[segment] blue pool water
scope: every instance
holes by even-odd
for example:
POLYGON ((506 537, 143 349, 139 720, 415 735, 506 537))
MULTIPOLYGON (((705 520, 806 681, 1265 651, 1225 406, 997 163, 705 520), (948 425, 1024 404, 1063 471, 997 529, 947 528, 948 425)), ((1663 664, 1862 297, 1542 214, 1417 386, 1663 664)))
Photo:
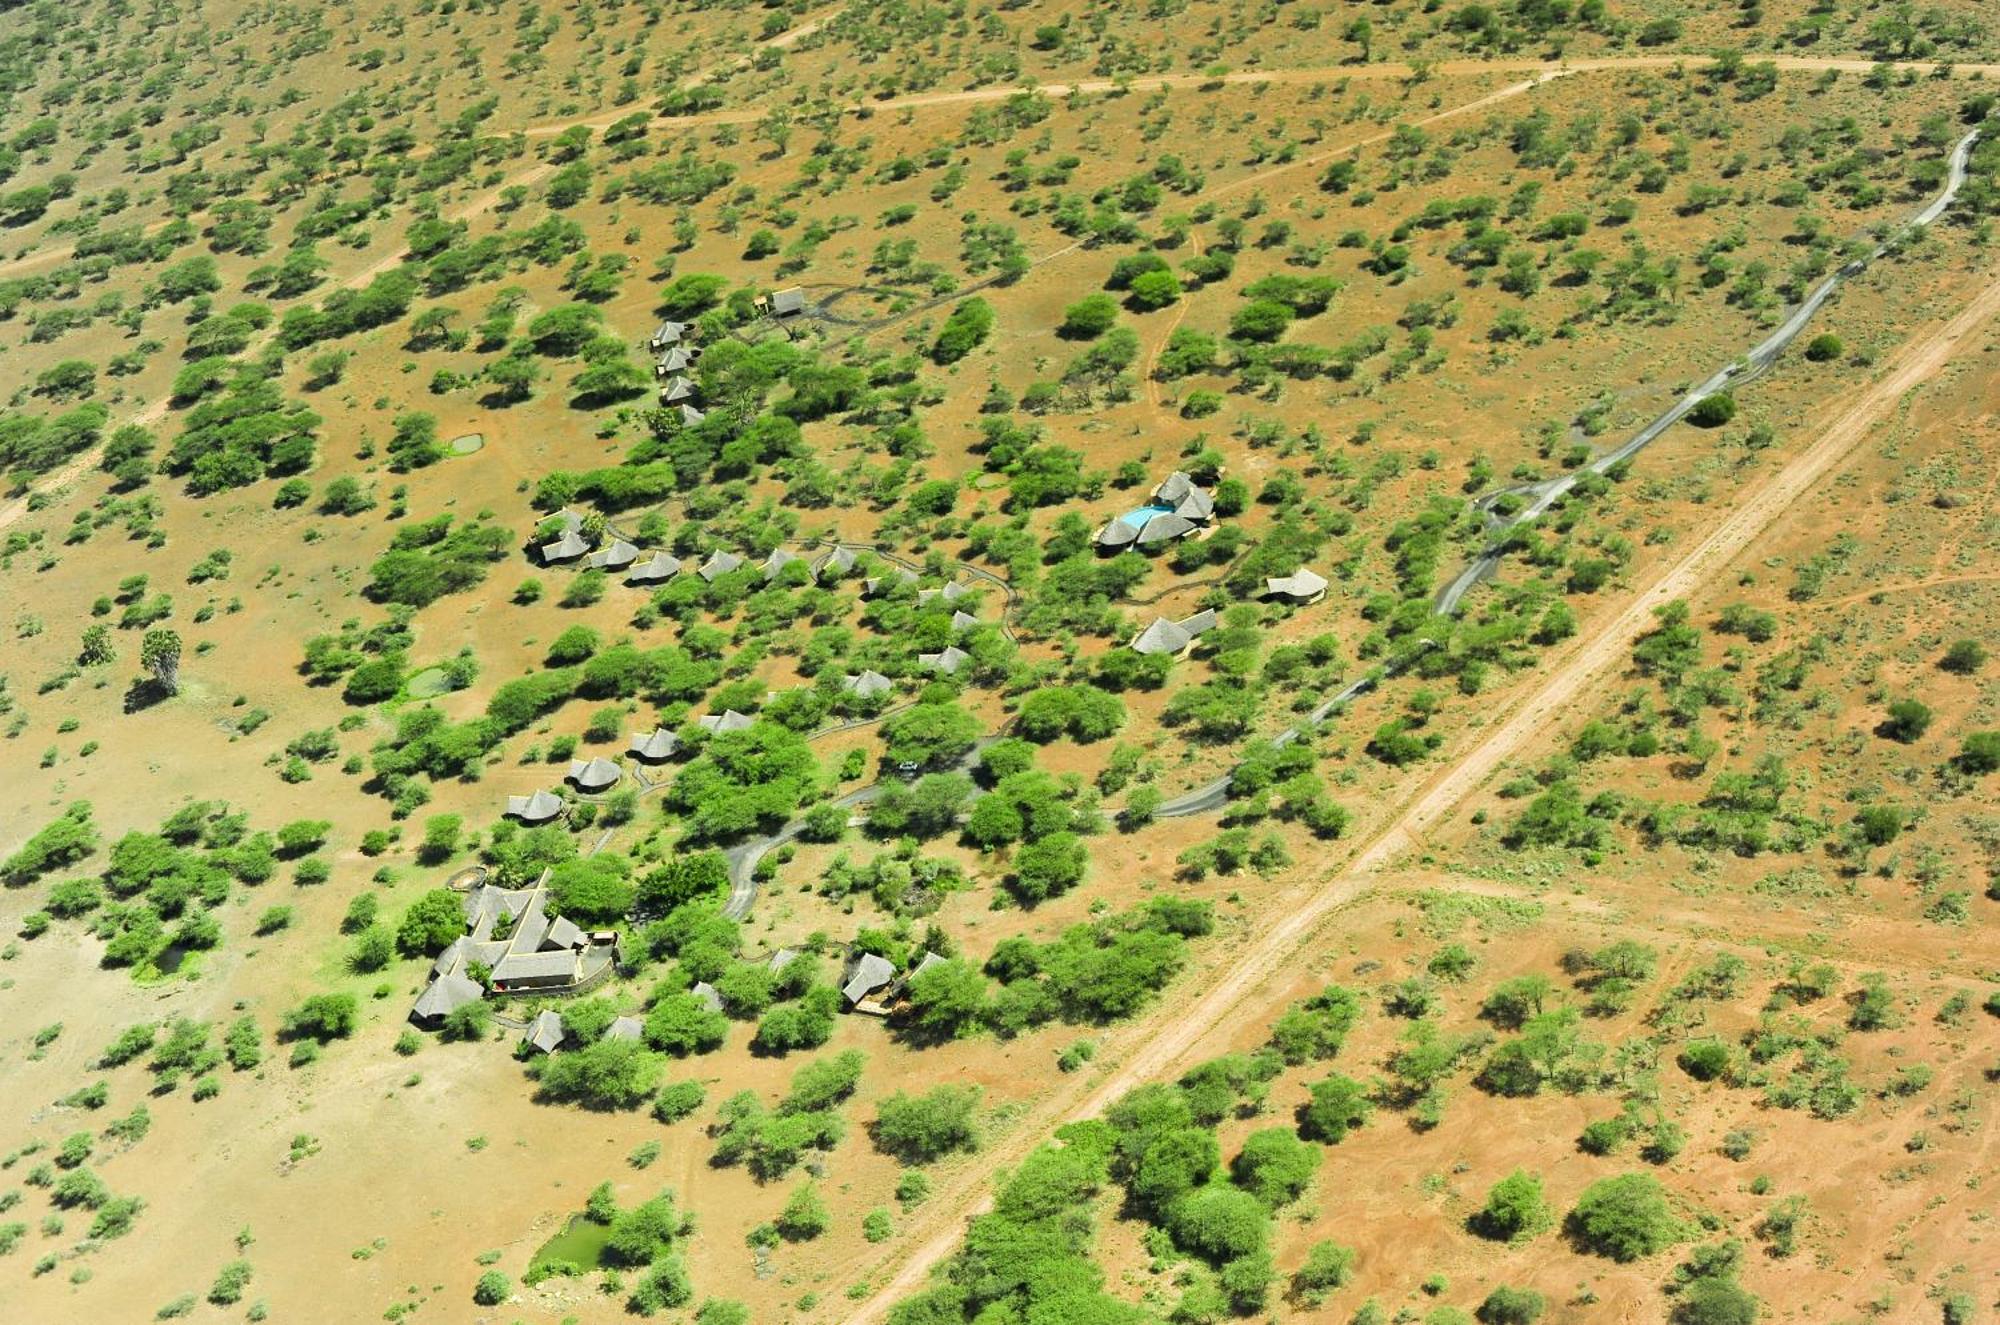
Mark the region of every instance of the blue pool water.
POLYGON ((1173 507, 1159 504, 1151 504, 1121 516, 1120 520, 1135 529, 1142 528, 1148 520, 1157 515, 1173 513, 1173 507))

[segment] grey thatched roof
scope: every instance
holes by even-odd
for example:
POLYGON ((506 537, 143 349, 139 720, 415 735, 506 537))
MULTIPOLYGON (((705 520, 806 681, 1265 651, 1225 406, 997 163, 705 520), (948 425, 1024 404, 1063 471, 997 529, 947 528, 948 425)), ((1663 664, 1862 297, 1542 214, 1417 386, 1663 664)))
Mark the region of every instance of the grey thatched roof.
POLYGON ((781 947, 768 958, 766 964, 766 969, 774 974, 778 973, 801 955, 798 950, 787 947, 781 947))
POLYGON ((532 824, 546 821, 561 813, 564 804, 559 796, 547 790, 539 790, 529 795, 511 795, 506 798, 506 814, 532 824))
POLYGON ((858 560, 856 554, 850 549, 844 546, 836 546, 814 560, 811 568, 816 579, 824 578, 829 572, 835 575, 845 574, 854 568, 858 560))
POLYGON ((691 400, 697 395, 697 387, 691 380, 683 376, 676 376, 668 380, 660 393, 660 398, 663 403, 673 403, 686 400, 691 400))
POLYGON ((701 410, 690 404, 682 402, 680 406, 680 415, 683 426, 694 426, 703 422, 707 415, 701 410))
POLYGON ((479 984, 462 975, 448 974, 439 977, 423 990, 412 1009, 412 1016, 426 1020, 445 1016, 459 1008, 481 999, 484 992, 479 984))
POLYGON ((559 537, 541 545, 539 552, 545 564, 574 559, 589 551, 591 544, 575 529, 566 529, 559 537))
POLYGON ((1194 522, 1184 516, 1174 513, 1160 513, 1150 517, 1137 531, 1136 542, 1141 546, 1149 546, 1183 537, 1195 531, 1197 527, 1194 522))
POLYGON ((802 289, 795 287, 784 290, 776 291, 771 298, 771 308, 774 315, 786 316, 802 312, 806 302, 802 289))
POLYGON ((1178 654, 1189 646, 1194 638, 1214 628, 1218 621, 1213 609, 1205 609, 1179 621, 1157 618, 1134 639, 1130 647, 1141 654, 1178 654))
POLYGON ((1191 492, 1197 490, 1197 486, 1188 474, 1178 470, 1173 472, 1155 488, 1152 494, 1153 499, 1164 505, 1175 505, 1191 492))
POLYGON ((579 956, 574 949, 563 948, 544 951, 522 952, 511 952, 492 967, 491 978, 498 985, 526 979, 574 978, 578 972, 579 956))
POLYGON ((633 566, 626 576, 626 583, 631 584, 663 582, 669 580, 684 568, 681 560, 664 551, 656 551, 650 558, 633 566))
POLYGON ((670 350, 659 360, 658 367, 669 372, 677 372, 688 368, 695 360, 696 354, 688 347, 676 346, 670 350))
POLYGON ((1197 521, 1207 520, 1214 515, 1214 502, 1212 497, 1206 490, 1196 487, 1173 504, 1174 513, 1184 518, 1197 521))
POLYGON ((955 610, 950 621, 955 631, 964 631, 973 629, 978 627, 980 623, 977 617, 961 610, 955 610))
POLYGON ((544 941, 544 948, 565 948, 574 949, 586 946, 587 939, 583 931, 572 921, 565 917, 558 916, 551 923, 544 941))
POLYGON ((639 555, 639 549, 627 540, 615 538, 609 545, 593 553, 588 559, 588 564, 595 568, 620 569, 633 563, 639 555))
POLYGON ((923 653, 918 655, 920 665, 946 675, 955 674, 970 658, 969 654, 955 646, 948 646, 938 653, 923 653))
POLYGON ((973 592, 965 586, 955 581, 946 584, 940 588, 920 590, 917 596, 918 606, 925 606, 938 601, 953 605, 973 592))
POLYGON ((545 1009, 537 1015, 524 1036, 524 1043, 544 1054, 551 1053, 562 1044, 567 1034, 561 1016, 554 1011, 545 1009))
POLYGON ((584 791, 599 791, 618 783, 623 772, 615 762, 601 755, 587 760, 571 760, 567 779, 584 791))
POLYGON ((687 324, 669 320, 659 324, 649 341, 652 348, 656 350, 680 343, 687 329, 687 324))
POLYGON ((1328 587, 1328 581, 1309 568, 1302 568, 1291 575, 1282 577, 1266 577, 1265 592, 1267 596, 1282 596, 1301 601, 1310 599, 1324 592, 1328 587))
POLYGON ((754 719, 750 716, 729 708, 720 714, 705 715, 697 720, 697 725, 713 733, 721 733, 745 730, 754 725, 754 719))
POLYGON ((640 1040, 643 1036, 643 1022, 638 1018, 627 1015, 616 1018, 604 1032, 603 1038, 619 1040, 640 1040))
POLYGON ((858 1003, 870 994, 888 984, 894 978, 894 968, 885 958, 873 953, 862 953, 855 961, 842 988, 842 994, 850 1004, 858 1003))
POLYGON ((777 548, 770 553, 762 564, 762 569, 765 580, 769 582, 776 579, 788 564, 802 560, 801 555, 782 548, 777 548))
POLYGON ((1121 517, 1111 521, 1098 531, 1094 541, 1097 546, 1103 548, 1114 548, 1128 546, 1137 539, 1138 529, 1121 517))
POLYGON ((886 676, 872 670, 865 670, 861 673, 846 677, 843 683, 844 690, 859 697, 868 698, 891 691, 894 687, 893 681, 886 676))
POLYGON ((705 981, 697 981, 691 988, 689 992, 694 996, 711 1012, 722 1012, 723 1003, 720 995, 713 985, 705 981))
POLYGON ((676 732, 663 728, 657 728, 647 735, 634 735, 628 748, 630 753, 643 759, 662 760, 672 757, 680 751, 682 743, 676 732))
POLYGON ((711 582, 722 575, 735 571, 744 564, 742 558, 726 551, 716 550, 702 563, 697 572, 706 581, 711 582))

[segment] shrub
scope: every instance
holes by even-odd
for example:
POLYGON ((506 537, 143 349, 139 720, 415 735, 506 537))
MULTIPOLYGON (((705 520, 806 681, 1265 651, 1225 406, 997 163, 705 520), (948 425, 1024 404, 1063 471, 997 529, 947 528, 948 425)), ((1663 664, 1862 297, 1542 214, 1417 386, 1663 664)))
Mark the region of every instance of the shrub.
POLYGON ((1484 1325, 1531 1325, 1540 1318, 1546 1308, 1546 1301, 1541 1293, 1528 1289, 1520 1289, 1502 1285, 1494 1289, 1482 1302, 1475 1312, 1477 1319, 1484 1325))
POLYGON ((1579 1248, 1623 1263, 1653 1255, 1671 1245, 1680 1236, 1680 1227, 1668 1207, 1659 1182, 1648 1174, 1631 1173, 1601 1180, 1585 1189, 1566 1220, 1567 1229, 1579 1248))
POLYGON ((908 1164, 928 1163, 955 1151, 976 1149, 978 1141, 975 1116, 981 1093, 977 1086, 942 1085, 918 1097, 899 1091, 879 1102, 871 1134, 878 1149, 908 1164))
POLYGON ((1686 417, 1690 423, 1697 427, 1710 428, 1720 427, 1728 423, 1735 417, 1737 405, 1732 395, 1726 392, 1718 392, 1705 397, 1695 404, 1686 417))
POLYGON ((1552 1221, 1540 1179, 1522 1170, 1517 1170, 1495 1184, 1482 1207, 1469 1221, 1473 1231, 1487 1238, 1511 1242, 1525 1241, 1547 1228, 1552 1221))
POLYGON ((824 1203, 813 1184, 806 1183, 796 1188, 774 1222, 778 1231, 786 1240, 795 1242, 811 1240, 821 1235, 830 1224, 830 1217, 824 1203))
POLYGON ((1840 337, 1831 333, 1822 333, 1809 341, 1805 349, 1805 355, 1808 360, 1815 362, 1825 362, 1837 359, 1844 353, 1844 343, 1840 337))
POLYGON ((480 1276, 474 1288, 473 1299, 476 1304, 484 1306, 494 1306, 505 1302, 512 1291, 512 1283, 508 1276, 498 1270, 488 1270, 480 1276))
POLYGON ((1883 734, 1898 742, 1909 743, 1921 738, 1930 727, 1934 715, 1929 707, 1913 697, 1896 700, 1887 709, 1888 716, 1881 729, 1883 734))

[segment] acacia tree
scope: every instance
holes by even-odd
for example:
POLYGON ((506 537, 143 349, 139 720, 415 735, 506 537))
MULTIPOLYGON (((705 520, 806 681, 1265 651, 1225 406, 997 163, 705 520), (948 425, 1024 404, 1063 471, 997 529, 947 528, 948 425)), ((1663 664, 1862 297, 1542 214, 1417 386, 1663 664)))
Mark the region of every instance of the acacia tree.
POLYGON ((182 642, 176 631, 162 628, 148 631, 143 638, 140 659, 142 665, 152 676, 155 683, 169 695, 177 694, 179 687, 179 671, 182 653, 182 642))

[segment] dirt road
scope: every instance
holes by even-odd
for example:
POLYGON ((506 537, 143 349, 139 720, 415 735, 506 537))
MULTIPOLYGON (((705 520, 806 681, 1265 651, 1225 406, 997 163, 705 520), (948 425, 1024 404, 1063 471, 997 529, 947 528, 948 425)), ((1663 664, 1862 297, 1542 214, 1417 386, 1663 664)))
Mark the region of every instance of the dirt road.
MULTIPOLYGON (((1632 641, 1652 624, 1655 607, 1690 594, 1717 574, 1856 448, 1907 392, 1938 371, 1972 334, 2000 312, 2000 282, 1994 283, 1948 321, 1906 346, 1887 371, 1843 412, 1813 444, 1742 494, 1729 515, 1621 610, 1564 654, 1542 684, 1417 792, 1402 811, 1337 872, 1326 877, 1309 900, 1257 935, 1210 978, 1204 994, 1191 1003, 1172 1003, 1118 1034, 1115 1043, 1127 1051, 1114 1070, 1091 1087, 1060 1088, 1032 1112, 1016 1121, 1007 1142, 984 1158, 983 1173, 1012 1164, 1065 1121, 1096 1116, 1117 1097, 1145 1082, 1167 1077, 1205 1036, 1222 1025, 1243 1023, 1273 973, 1294 971, 1322 925, 1343 906, 1371 887, 1376 874, 1400 856, 1423 845, 1424 835, 1508 761, 1528 751, 1628 656, 1632 641)), ((893 1303, 921 1289, 930 1269, 956 1249, 965 1220, 989 1207, 983 1177, 932 1201, 918 1221, 934 1230, 907 1252, 883 1286, 847 1318, 854 1325, 883 1320, 893 1303)), ((1276 1010, 1256 1006, 1255 1017, 1276 1010)))

